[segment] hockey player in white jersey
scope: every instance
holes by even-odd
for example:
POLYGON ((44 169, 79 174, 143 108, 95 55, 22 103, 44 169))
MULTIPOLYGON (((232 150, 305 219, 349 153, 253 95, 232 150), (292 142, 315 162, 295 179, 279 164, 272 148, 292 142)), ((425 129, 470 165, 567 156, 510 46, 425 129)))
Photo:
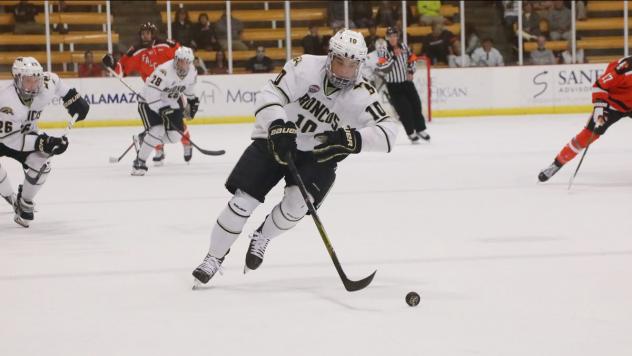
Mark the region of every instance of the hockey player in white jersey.
POLYGON ((89 105, 74 88, 67 88, 56 74, 44 71, 36 59, 29 57, 17 57, 12 66, 13 83, 0 90, 0 157, 10 157, 21 163, 25 174, 24 183, 19 185, 16 197, 6 170, 0 164, 0 195, 13 205, 15 213, 14 221, 27 228, 34 218, 34 198, 45 182, 51 170, 50 156, 65 153, 69 143, 66 137, 54 137, 38 130, 37 123, 44 108, 56 97, 62 98, 64 105, 71 117, 77 116, 76 121, 84 120, 89 110, 89 105))
POLYGON ((158 66, 150 76, 146 79, 138 109, 145 128, 145 131, 141 138, 131 174, 135 176, 143 176, 147 171, 146 161, 156 145, 166 142, 175 143, 180 141, 185 128, 183 122, 185 115, 194 118, 199 106, 199 100, 193 92, 197 77, 197 72, 193 65, 194 56, 192 50, 187 47, 181 47, 176 51, 173 59, 158 66), (182 95, 186 98, 187 105, 182 105, 182 95))
POLYGON ((248 218, 256 207, 263 202, 269 191, 284 177, 286 185, 283 198, 272 210, 258 229, 250 235, 251 240, 246 256, 244 272, 257 269, 262 262, 266 248, 271 239, 292 228, 306 215, 308 209, 294 180, 288 172, 287 159, 293 159, 315 206, 319 207, 334 182, 337 163, 349 155, 367 151, 391 152, 399 126, 384 112, 379 102, 375 88, 361 78, 360 72, 367 55, 367 48, 361 33, 343 29, 331 38, 328 56, 303 55, 287 62, 275 80, 265 85, 257 98, 256 121, 252 136, 253 141, 242 155, 227 180, 226 188, 234 195, 220 214, 212 231, 209 251, 202 263, 192 272, 198 283, 207 283, 220 268, 225 256, 241 232, 248 218))

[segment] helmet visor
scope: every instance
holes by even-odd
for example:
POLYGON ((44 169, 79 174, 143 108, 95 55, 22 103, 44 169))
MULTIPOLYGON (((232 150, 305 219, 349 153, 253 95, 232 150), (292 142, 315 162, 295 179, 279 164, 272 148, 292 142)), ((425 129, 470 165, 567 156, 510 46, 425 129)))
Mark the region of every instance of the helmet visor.
POLYGON ((348 86, 354 84, 359 72, 360 68, 360 61, 343 57, 338 55, 332 54, 330 62, 330 79, 332 83, 336 86, 340 88, 348 86))
POLYGON ((19 76, 17 82, 18 90, 20 94, 27 98, 31 98, 36 95, 40 92, 43 80, 41 76, 32 75, 30 76, 19 76))

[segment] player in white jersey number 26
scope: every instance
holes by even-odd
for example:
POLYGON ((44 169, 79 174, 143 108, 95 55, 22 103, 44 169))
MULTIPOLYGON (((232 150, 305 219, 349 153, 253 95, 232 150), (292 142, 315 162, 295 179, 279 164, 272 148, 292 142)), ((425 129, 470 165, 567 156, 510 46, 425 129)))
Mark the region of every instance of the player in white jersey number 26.
POLYGON ((16 196, 6 170, 0 164, 0 195, 15 208, 14 221, 22 226, 27 227, 34 218, 34 198, 45 182, 51 170, 50 157, 64 153, 69 145, 67 137, 54 137, 38 130, 37 123, 44 108, 56 97, 62 98, 64 106, 72 118, 77 114, 76 121, 84 120, 89 110, 89 105, 74 88, 67 88, 55 73, 45 72, 36 59, 31 57, 18 57, 14 62, 12 68, 13 83, 5 88, 0 89, 0 157, 9 157, 21 163, 24 169, 25 176, 23 184, 19 185, 16 196))
POLYGON ((263 202, 267 194, 281 179, 285 180, 284 196, 267 216, 259 228, 250 235, 251 241, 246 255, 244 272, 258 268, 262 262, 266 248, 271 239, 292 228, 306 215, 308 209, 297 185, 288 170, 287 160, 292 158, 315 206, 321 205, 334 181, 337 164, 349 155, 367 151, 391 152, 399 126, 389 117, 381 106, 375 88, 361 78, 360 71, 367 55, 367 48, 363 37, 359 32, 343 29, 331 38, 328 56, 303 55, 287 62, 277 77, 263 87, 257 98, 256 120, 252 136, 253 141, 245 150, 227 180, 226 187, 233 195, 217 219, 212 231, 209 252, 193 273, 197 283, 207 283, 220 268, 228 251, 240 234, 247 220, 257 206, 263 202))

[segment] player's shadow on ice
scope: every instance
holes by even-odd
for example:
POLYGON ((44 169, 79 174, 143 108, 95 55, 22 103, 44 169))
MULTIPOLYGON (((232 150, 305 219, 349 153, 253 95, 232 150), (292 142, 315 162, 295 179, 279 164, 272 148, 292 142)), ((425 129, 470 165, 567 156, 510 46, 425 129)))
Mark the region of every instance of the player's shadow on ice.
MULTIPOLYGON (((268 296, 281 293, 285 294, 290 293, 296 293, 307 294, 312 298, 319 299, 331 303, 348 310, 370 312, 382 312, 383 310, 372 308, 361 307, 347 303, 340 298, 340 293, 347 293, 344 289, 340 282, 328 277, 307 277, 298 279, 283 279, 269 280, 257 282, 247 281, 235 284, 208 285, 197 287, 194 292, 216 291, 227 292, 237 292, 244 293, 248 295, 254 295, 258 294, 268 296)), ((366 288, 375 288, 375 286, 370 286, 366 288)))

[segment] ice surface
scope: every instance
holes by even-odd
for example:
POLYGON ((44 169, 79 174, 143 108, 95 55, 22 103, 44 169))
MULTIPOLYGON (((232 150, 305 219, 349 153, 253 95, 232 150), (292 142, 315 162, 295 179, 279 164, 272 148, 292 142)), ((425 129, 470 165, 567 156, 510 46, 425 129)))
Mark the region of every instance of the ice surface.
MULTIPOLYGON (((271 242, 263 267, 244 276, 242 271, 249 233, 258 226, 282 193, 278 186, 250 220, 225 263, 225 275, 214 278, 207 289, 192 291, 191 272, 205 255, 213 222, 229 197, 222 184, 249 140, 250 125, 192 126, 192 138, 202 147, 228 150, 223 157, 203 157, 196 151, 191 165, 184 164, 181 145, 168 145, 165 167, 150 168, 147 177, 130 177, 131 155, 115 166, 107 158, 121 154, 139 128, 73 129, 69 151, 53 160, 53 172, 36 200, 38 211, 30 229, 23 229, 13 222, 10 206, 0 204, 0 355, 439 355, 532 356, 629 355, 632 350, 632 204, 632 123, 624 118, 591 148, 570 194, 566 186, 578 160, 563 168, 548 184, 537 184, 537 174, 585 123, 582 115, 546 117, 502 117, 435 120, 430 126, 432 143, 410 146, 402 132, 392 155, 364 154, 347 159, 339 168, 337 183, 319 213, 349 277, 359 279, 378 269, 374 283, 361 292, 348 293, 343 288, 311 220, 307 217, 292 231, 271 242), (421 305, 408 308, 403 298, 411 289, 421 293, 421 305)), ((15 186, 22 180, 18 164, 2 157, 15 186)))

